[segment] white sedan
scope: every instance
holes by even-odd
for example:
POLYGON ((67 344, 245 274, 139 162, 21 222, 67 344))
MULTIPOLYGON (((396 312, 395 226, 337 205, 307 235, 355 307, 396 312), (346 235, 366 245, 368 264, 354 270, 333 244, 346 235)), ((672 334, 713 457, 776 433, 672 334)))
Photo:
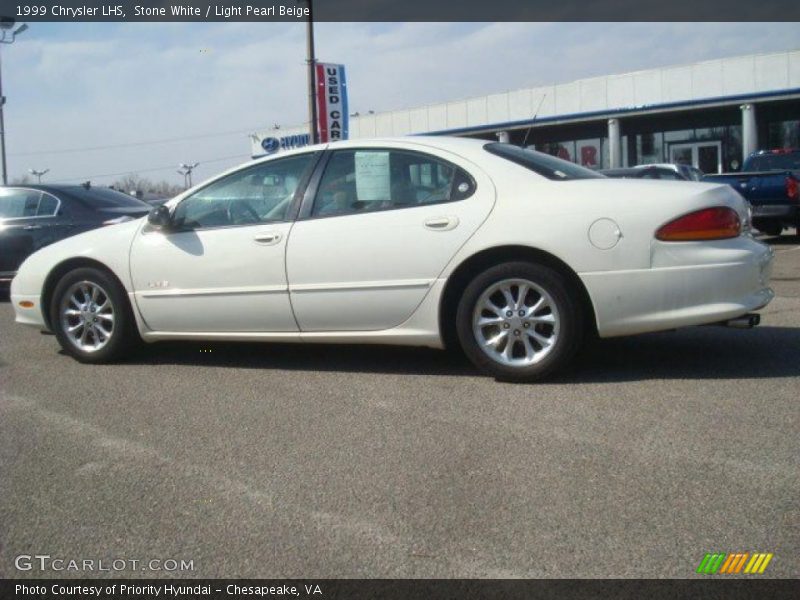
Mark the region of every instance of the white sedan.
POLYGON ((403 344, 440 348, 457 344, 480 369, 501 379, 532 380, 544 377, 568 362, 587 335, 618 336, 712 323, 755 324, 758 310, 774 297, 769 282, 773 251, 750 236, 747 204, 730 186, 681 182, 609 179, 554 157, 505 144, 463 138, 411 137, 400 139, 346 142, 303 148, 245 164, 195 187, 143 218, 76 236, 39 250, 24 262, 12 284, 11 295, 17 322, 54 332, 63 349, 81 362, 102 363, 119 359, 139 343, 170 339, 403 344))

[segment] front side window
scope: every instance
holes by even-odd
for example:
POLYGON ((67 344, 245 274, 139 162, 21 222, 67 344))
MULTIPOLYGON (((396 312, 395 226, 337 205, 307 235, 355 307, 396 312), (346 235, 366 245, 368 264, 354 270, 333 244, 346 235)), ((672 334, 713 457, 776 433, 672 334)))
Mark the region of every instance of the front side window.
POLYGON ((48 216, 54 214, 57 207, 57 201, 48 195, 43 195, 39 190, 9 189, 0 189, 0 219, 19 218, 23 218, 41 216, 48 216), (56 203, 49 215, 46 212, 51 205, 46 199, 44 208, 41 206, 43 197, 51 200, 56 203))
POLYGON ((364 149, 360 150, 335 151, 329 161, 319 185, 311 216, 333 216, 411 207, 462 200, 472 195, 475 189, 475 183, 471 176, 455 165, 423 153, 384 149, 364 149))
POLYGON ((266 162, 234 173, 207 186, 181 201, 175 209, 173 221, 178 228, 200 228, 233 226, 285 221, 290 218, 289 214, 296 190, 313 165, 316 154, 311 153, 266 162))

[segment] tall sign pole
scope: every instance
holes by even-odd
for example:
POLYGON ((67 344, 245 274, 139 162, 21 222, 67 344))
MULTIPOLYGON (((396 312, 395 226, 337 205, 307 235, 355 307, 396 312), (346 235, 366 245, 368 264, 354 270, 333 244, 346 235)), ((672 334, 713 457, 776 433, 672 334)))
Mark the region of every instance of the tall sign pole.
POLYGON ((0 153, 2 156, 2 185, 8 185, 6 154, 5 133, 3 108, 5 103, 5 96, 3 96, 2 87, 2 83, 1 64, 0 67, 0 153))
POLYGON ((307 40, 307 58, 306 58, 308 73, 309 134, 311 143, 315 144, 319 142, 319 138, 317 130, 316 86, 315 83, 315 72, 316 62, 314 46, 313 15, 312 0, 307 0, 308 2, 307 40))

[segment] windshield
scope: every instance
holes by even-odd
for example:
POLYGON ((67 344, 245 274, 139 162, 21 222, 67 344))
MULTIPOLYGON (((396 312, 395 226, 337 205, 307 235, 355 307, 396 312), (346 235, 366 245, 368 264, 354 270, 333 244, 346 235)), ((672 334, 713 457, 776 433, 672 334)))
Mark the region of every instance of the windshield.
POLYGON ((765 154, 751 157, 748 165, 745 170, 750 171, 787 170, 800 170, 800 152, 787 153, 765 154))
POLYGON ((495 142, 484 145, 484 149, 491 153, 511 161, 552 180, 559 181, 596 178, 604 178, 605 176, 596 172, 550 155, 508 144, 495 142))

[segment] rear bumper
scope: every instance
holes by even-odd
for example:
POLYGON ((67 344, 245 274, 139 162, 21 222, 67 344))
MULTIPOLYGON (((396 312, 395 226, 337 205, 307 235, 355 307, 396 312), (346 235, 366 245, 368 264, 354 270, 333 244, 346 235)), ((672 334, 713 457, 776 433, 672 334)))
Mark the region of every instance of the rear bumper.
MULTIPOLYGON (((734 318, 762 308, 772 300, 774 293, 769 284, 774 253, 769 247, 745 238, 741 238, 727 248, 710 246, 710 251, 692 244, 700 255, 700 263, 704 254, 718 258, 726 255, 737 258, 734 262, 715 262, 707 264, 676 265, 658 264, 652 268, 632 271, 589 273, 580 274, 594 305, 600 337, 609 337, 643 333, 718 322, 734 318)), ((656 263, 669 263, 665 258, 656 263)), ((692 248, 687 243, 682 250, 692 248)))
POLYGON ((800 205, 788 204, 767 204, 763 205, 752 205, 752 215, 754 220, 765 220, 787 222, 795 224, 800 220, 800 205))

